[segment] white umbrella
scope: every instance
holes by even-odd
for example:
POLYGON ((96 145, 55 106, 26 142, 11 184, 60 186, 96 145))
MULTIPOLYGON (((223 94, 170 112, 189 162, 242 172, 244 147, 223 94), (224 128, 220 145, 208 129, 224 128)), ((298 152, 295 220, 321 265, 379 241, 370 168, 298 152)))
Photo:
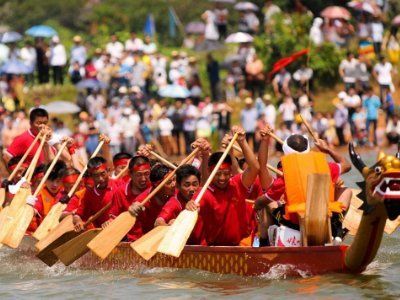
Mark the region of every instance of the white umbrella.
POLYGON ((81 111, 81 108, 77 105, 71 102, 65 101, 53 101, 48 104, 44 105, 44 107, 49 113, 56 114, 70 114, 77 113, 81 111))
POLYGON ((172 85, 168 85, 159 89, 158 93, 161 97, 172 98, 186 98, 190 96, 191 95, 189 90, 186 88, 176 84, 170 84, 172 85))
POLYGON ((242 11, 258 11, 259 9, 259 7, 255 4, 251 2, 239 2, 233 7, 237 10, 242 11))
POLYGON ((254 39, 250 34, 241 32, 237 32, 237 33, 230 34, 226 39, 225 42, 228 43, 246 43, 253 42, 254 39))

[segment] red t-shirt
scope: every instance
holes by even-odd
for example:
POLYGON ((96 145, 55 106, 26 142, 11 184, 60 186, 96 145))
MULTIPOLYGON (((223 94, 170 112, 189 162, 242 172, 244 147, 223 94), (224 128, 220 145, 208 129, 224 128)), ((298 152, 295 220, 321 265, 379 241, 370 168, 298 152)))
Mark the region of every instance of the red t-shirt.
POLYGON ((83 198, 85 194, 86 190, 86 188, 84 188, 76 192, 75 193, 70 199, 64 211, 66 212, 70 212, 75 213, 80 205, 83 198))
POLYGON ((108 185, 104 190, 92 189, 87 189, 78 208, 77 207, 76 214, 78 215, 85 221, 91 216, 95 214, 110 202, 112 203, 108 210, 104 212, 101 216, 94 221, 93 224, 96 227, 101 227, 102 224, 107 221, 112 217, 111 213, 115 209, 112 207, 121 201, 121 198, 125 197, 114 180, 110 179, 109 178, 108 185))
POLYGON ((185 208, 186 204, 187 203, 183 200, 181 195, 180 195, 178 191, 175 196, 170 198, 163 207, 159 215, 158 214, 158 218, 162 218, 167 224, 172 220, 177 218, 181 211, 185 208))
POLYGON ((242 174, 238 174, 231 178, 227 188, 222 190, 212 186, 208 188, 200 202, 200 208, 198 221, 192 234, 190 242, 197 244, 208 245, 233 246, 238 245, 241 240, 250 234, 249 225, 249 221, 247 216, 246 201, 250 193, 249 189, 244 186, 242 182, 242 174))
MULTIPOLYGON (((11 157, 24 156, 25 152, 29 147, 35 139, 35 135, 29 130, 27 130, 27 131, 16 137, 6 151, 11 157)), ((30 163, 34 156, 40 144, 40 140, 38 140, 35 144, 31 151, 28 155, 26 160, 29 164, 30 163)), ((38 164, 44 163, 45 159, 43 151, 42 151, 39 157, 38 164)))

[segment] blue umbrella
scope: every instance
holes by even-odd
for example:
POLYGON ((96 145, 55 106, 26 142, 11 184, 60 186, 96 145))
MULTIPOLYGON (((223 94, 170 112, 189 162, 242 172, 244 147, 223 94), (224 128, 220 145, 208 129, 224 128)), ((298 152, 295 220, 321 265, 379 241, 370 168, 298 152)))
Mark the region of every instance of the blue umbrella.
POLYGON ((35 37, 44 37, 48 38, 57 35, 57 33, 52 27, 44 25, 37 25, 28 29, 25 33, 28 35, 35 37))
POLYGON ((76 84, 76 88, 81 89, 105 89, 107 88, 107 84, 101 81, 93 79, 85 79, 80 81, 76 84))
POLYGON ((161 97, 174 98, 186 98, 190 96, 191 95, 190 91, 186 88, 176 84, 171 84, 173 85, 168 85, 159 89, 158 93, 161 97))
POLYGON ((32 68, 29 67, 25 65, 22 61, 18 60, 11 60, 9 61, 8 61, 2 66, 0 70, 2 73, 11 74, 28 74, 33 72, 32 68))
POLYGON ((5 32, 1 37, 0 42, 3 43, 11 43, 19 41, 22 39, 22 35, 20 33, 13 31, 9 31, 11 32, 5 32))

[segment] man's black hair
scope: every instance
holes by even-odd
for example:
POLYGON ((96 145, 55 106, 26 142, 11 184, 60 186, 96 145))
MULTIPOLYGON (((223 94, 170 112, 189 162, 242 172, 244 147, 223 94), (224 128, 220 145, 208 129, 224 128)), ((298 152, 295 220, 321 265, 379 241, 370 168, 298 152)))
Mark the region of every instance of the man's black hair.
POLYGON ((48 112, 45 109, 41 108, 34 108, 30 113, 29 119, 30 117, 30 122, 33 123, 36 119, 38 117, 45 117, 49 118, 48 112))
POLYGON ((80 174, 79 170, 76 169, 72 167, 67 167, 69 168, 64 168, 61 173, 61 177, 63 177, 75 174, 80 174))
POLYGON ((120 152, 116 154, 113 157, 113 161, 115 161, 121 159, 131 159, 132 157, 132 155, 126 152, 120 152))
POLYGON ((50 173, 48 179, 49 180, 53 181, 54 180, 62 178, 62 176, 63 172, 66 167, 66 166, 65 162, 61 161, 57 161, 57 162, 54 166, 54 167, 50 173))
MULTIPOLYGON (((214 152, 209 158, 208 163, 208 167, 215 166, 218 162, 219 160, 222 156, 223 152, 214 152)), ((231 156, 227 155, 224 160, 224 163, 227 163, 232 164, 231 156)))
POLYGON ((164 178, 171 170, 170 168, 160 163, 153 166, 150 173, 150 181, 153 183, 155 183, 163 180, 164 178))
POLYGON ((7 168, 9 169, 14 165, 19 164, 17 163, 21 160, 22 156, 16 156, 14 157, 13 157, 9 160, 7 164, 7 168))
POLYGON ((304 152, 308 147, 308 141, 304 136, 297 134, 292 134, 287 140, 287 142, 288 146, 289 146, 296 151, 300 152, 304 152))
POLYGON ((105 163, 106 163, 106 160, 102 157, 98 156, 98 157, 91 158, 88 162, 88 169, 95 168, 96 168, 105 163))
POLYGON ((47 168, 48 167, 44 164, 40 164, 40 165, 36 167, 34 171, 33 176, 34 178, 37 174, 41 173, 45 173, 47 168))
POLYGON ((185 164, 178 168, 176 172, 176 180, 178 184, 182 184, 180 183, 186 178, 193 175, 194 176, 196 176, 200 183, 201 176, 199 170, 195 167, 191 165, 187 164, 185 164))
POLYGON ((150 164, 150 160, 146 157, 145 156, 141 156, 137 155, 138 156, 133 156, 129 163, 129 169, 133 168, 136 165, 148 163, 150 164))

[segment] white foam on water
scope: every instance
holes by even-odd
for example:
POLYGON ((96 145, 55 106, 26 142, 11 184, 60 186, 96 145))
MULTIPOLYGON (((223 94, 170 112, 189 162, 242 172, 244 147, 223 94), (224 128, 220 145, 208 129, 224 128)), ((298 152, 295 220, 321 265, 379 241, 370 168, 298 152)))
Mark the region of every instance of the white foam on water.
POLYGON ((272 266, 268 272, 263 274, 257 277, 259 278, 271 280, 287 279, 289 274, 290 276, 294 272, 296 273, 303 278, 307 278, 313 275, 309 272, 304 270, 298 269, 295 265, 289 264, 278 264, 273 266, 272 266))

